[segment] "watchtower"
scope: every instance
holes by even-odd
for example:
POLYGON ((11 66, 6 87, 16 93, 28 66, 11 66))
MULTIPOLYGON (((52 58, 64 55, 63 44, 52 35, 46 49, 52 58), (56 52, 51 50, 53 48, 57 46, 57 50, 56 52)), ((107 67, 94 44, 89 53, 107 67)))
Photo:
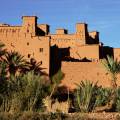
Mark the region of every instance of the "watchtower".
POLYGON ((23 30, 23 33, 31 34, 31 36, 35 36, 36 34, 37 18, 36 16, 23 16, 22 18, 23 22, 22 27, 23 27, 22 32, 23 30))
POLYGON ((76 34, 80 40, 81 41, 85 44, 86 44, 86 40, 88 36, 87 24, 83 23, 77 23, 76 26, 76 34))

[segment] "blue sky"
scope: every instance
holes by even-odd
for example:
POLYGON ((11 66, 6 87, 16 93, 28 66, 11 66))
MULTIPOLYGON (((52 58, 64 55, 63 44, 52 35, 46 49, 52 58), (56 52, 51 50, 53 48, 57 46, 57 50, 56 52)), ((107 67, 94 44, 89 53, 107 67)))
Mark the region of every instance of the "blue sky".
POLYGON ((75 24, 79 22, 83 22, 88 23, 88 25, 89 31, 96 30, 100 32, 100 40, 106 45, 114 47, 120 47, 120 0, 1 0, 0 9, 0 23, 7 23, 13 25, 20 25, 22 21, 20 16, 27 15, 35 15, 39 16, 38 23, 46 23, 50 25, 51 25, 51 32, 54 33, 56 28, 65 28, 69 30, 69 33, 74 33, 75 31, 75 24))

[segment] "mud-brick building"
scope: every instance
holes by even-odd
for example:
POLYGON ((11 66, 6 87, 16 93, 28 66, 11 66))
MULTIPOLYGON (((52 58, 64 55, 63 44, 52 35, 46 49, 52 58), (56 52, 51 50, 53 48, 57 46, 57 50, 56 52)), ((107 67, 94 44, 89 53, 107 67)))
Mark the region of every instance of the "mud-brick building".
POLYGON ((37 17, 35 16, 23 16, 22 19, 22 25, 20 26, 11 26, 8 24, 0 24, 0 41, 4 43, 5 44, 8 51, 17 51, 24 56, 28 61, 32 58, 36 59, 37 61, 41 62, 41 66, 45 72, 49 75, 55 74, 60 68, 64 74, 65 72, 65 76, 63 80, 62 79, 62 84, 63 84, 69 87, 74 88, 76 83, 78 83, 82 80, 85 80, 98 81, 98 84, 107 87, 111 86, 110 85, 110 78, 109 73, 107 73, 101 64, 100 60, 106 57, 108 54, 113 56, 114 58, 115 59, 120 60, 120 48, 113 48, 108 46, 104 46, 99 40, 99 32, 95 31, 91 32, 88 31, 88 25, 85 23, 77 23, 76 25, 76 29, 75 33, 71 34, 68 33, 68 30, 60 28, 56 29, 56 33, 51 35, 50 30, 50 26, 46 24, 37 24, 37 17))
POLYGON ((41 62, 43 68, 47 68, 45 70, 49 75, 50 57, 50 37, 41 35, 38 34, 42 32, 41 31, 46 29, 45 26, 41 25, 37 25, 37 17, 35 16, 25 16, 21 18, 23 21, 21 26, 11 26, 7 24, 1 24, 0 27, 0 41, 3 42, 8 50, 9 51, 14 51, 14 50, 19 52, 20 54, 24 55, 26 59, 30 60, 31 58, 35 58, 36 60, 41 62))

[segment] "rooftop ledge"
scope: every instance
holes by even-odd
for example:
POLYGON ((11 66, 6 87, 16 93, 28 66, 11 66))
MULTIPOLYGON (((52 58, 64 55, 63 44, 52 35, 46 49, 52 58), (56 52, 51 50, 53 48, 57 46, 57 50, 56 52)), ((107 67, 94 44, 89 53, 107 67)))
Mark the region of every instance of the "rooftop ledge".
POLYGON ((39 17, 36 16, 22 16, 22 20, 24 17, 30 17, 33 18, 31 17, 35 18, 34 17, 37 18, 39 17))

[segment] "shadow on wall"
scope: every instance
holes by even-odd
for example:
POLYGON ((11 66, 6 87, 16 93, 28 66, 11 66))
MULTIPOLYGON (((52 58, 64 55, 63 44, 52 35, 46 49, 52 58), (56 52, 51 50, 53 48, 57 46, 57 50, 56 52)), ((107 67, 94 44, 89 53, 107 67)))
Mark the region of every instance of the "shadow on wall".
POLYGON ((65 56, 67 57, 64 57, 63 61, 72 62, 93 62, 85 57, 82 59, 76 59, 69 56, 65 56))
POLYGON ((61 67, 61 62, 63 61, 67 61, 70 62, 68 61, 73 62, 93 62, 85 57, 82 59, 77 59, 70 57, 70 47, 68 48, 59 48, 55 45, 51 47, 50 54, 50 76, 52 76, 58 72, 59 69, 60 71, 61 67))
POLYGON ((89 36, 89 38, 87 40, 87 44, 99 44, 99 37, 97 36, 96 35, 94 40, 93 38, 89 36))
POLYGON ((107 58, 107 55, 115 57, 114 56, 113 48, 108 46, 102 46, 104 47, 100 47, 100 57, 101 59, 106 58, 107 58))
POLYGON ((36 31, 37 36, 45 36, 45 32, 43 31, 39 28, 37 28, 36 31))
POLYGON ((51 76, 57 73, 58 71, 61 67, 61 61, 63 61, 66 56, 70 56, 70 50, 69 49, 71 48, 59 48, 55 45, 51 47, 50 54, 50 76, 51 76))

